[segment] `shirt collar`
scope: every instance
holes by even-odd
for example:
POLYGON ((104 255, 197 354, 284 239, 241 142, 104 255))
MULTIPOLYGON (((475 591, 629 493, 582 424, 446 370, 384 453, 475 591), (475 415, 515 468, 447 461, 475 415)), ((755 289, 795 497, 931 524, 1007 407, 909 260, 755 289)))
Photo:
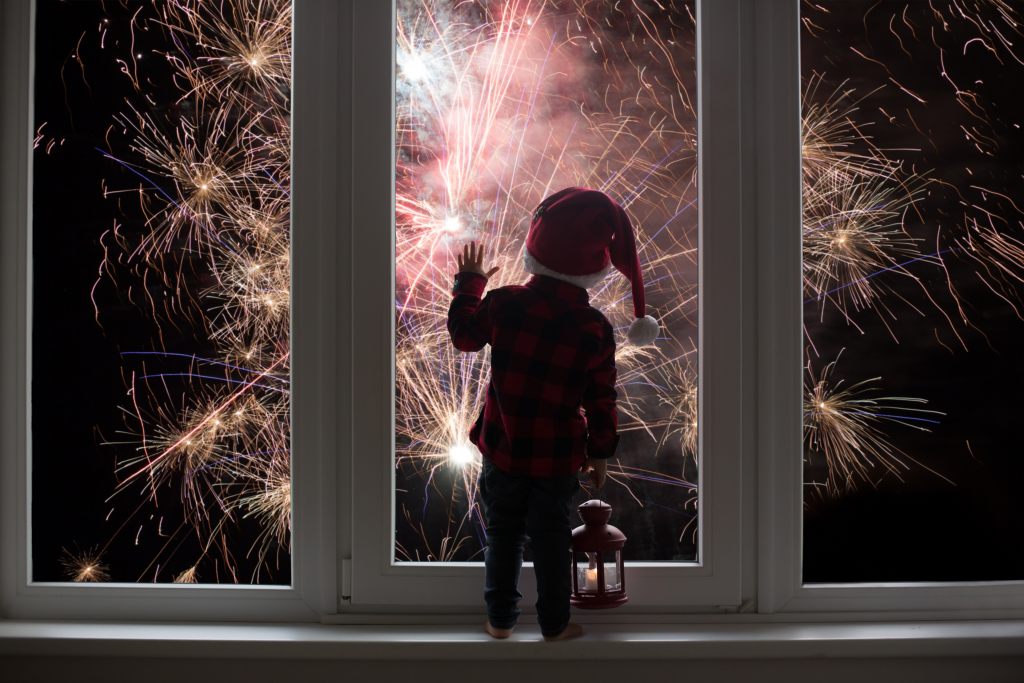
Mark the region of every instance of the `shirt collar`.
POLYGON ((589 296, 587 290, 576 285, 546 275, 534 274, 525 286, 532 289, 545 292, 565 302, 584 305, 589 304, 589 296))

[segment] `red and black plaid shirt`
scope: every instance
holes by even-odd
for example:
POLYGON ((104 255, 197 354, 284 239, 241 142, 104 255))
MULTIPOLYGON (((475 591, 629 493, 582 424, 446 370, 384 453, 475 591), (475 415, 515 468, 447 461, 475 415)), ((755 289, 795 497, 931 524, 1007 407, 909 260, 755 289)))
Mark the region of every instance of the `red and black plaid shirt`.
POLYGON ((606 459, 613 455, 617 442, 615 343, 612 328, 604 316, 590 305, 587 290, 551 277, 535 275, 524 286, 508 286, 491 290, 481 300, 487 281, 481 274, 462 272, 456 278, 447 326, 455 348, 471 353, 491 344, 491 376, 483 410, 469 434, 483 455, 504 471, 536 477, 567 475, 579 470, 585 458, 606 459))

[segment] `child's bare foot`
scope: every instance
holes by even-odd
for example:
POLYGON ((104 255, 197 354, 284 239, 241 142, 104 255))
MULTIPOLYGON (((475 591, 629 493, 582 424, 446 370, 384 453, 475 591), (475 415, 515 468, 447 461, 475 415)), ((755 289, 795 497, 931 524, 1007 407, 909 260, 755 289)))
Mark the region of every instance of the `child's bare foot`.
POLYGON ((553 636, 544 636, 544 641, 559 641, 573 639, 582 636, 584 632, 581 625, 573 623, 569 623, 560 633, 553 636))
POLYGON ((514 628, 498 628, 491 625, 489 621, 485 623, 485 630, 492 638, 499 639, 505 639, 512 635, 514 628))

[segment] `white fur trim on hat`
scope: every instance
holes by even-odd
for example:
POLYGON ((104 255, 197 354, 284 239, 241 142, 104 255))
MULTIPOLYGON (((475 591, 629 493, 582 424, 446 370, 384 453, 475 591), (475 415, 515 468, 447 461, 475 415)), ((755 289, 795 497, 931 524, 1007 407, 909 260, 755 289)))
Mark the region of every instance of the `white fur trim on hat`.
POLYGON ((631 324, 627 334, 628 341, 637 346, 643 346, 653 343, 657 337, 660 327, 656 319, 649 315, 640 318, 636 318, 631 324))
POLYGON ((526 272, 539 275, 543 275, 564 281, 582 288, 588 289, 597 285, 612 271, 613 267, 609 262, 607 267, 598 272, 584 275, 568 275, 559 273, 546 267, 530 254, 528 250, 524 247, 522 251, 523 267, 526 272))

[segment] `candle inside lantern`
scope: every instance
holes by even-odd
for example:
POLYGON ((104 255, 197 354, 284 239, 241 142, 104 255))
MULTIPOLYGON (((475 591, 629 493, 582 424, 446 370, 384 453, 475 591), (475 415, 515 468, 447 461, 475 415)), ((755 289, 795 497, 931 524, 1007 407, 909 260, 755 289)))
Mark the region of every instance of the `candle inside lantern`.
POLYGON ((597 591, 598 580, 597 567, 593 568, 589 568, 585 570, 585 589, 589 591, 597 591))
MULTIPOLYGON (((593 593, 597 593, 600 585, 599 578, 598 567, 596 563, 596 558, 592 558, 590 562, 589 566, 578 566, 577 570, 581 589, 593 593)), ((606 562, 604 565, 604 591, 617 591, 621 590, 621 586, 618 574, 618 568, 616 562, 606 562)))

